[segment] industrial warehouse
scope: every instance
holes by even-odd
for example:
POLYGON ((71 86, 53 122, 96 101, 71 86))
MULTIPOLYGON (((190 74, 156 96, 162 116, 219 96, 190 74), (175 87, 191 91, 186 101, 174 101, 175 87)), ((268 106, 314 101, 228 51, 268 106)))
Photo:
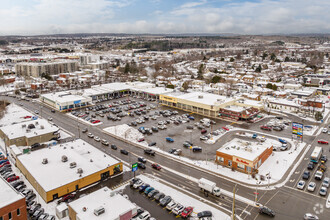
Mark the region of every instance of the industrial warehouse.
POLYGON ((43 199, 48 202, 85 187, 89 185, 105 179, 109 177, 120 173, 123 171, 123 167, 122 163, 104 153, 81 139, 77 139, 77 140, 34 151, 28 154, 24 154, 17 157, 17 166, 43 199))

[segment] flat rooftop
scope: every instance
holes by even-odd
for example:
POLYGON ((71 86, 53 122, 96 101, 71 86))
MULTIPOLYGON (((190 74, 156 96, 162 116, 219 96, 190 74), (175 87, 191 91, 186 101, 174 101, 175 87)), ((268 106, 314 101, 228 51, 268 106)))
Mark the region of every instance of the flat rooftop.
POLYGON ((77 213, 77 217, 81 220, 88 220, 92 219, 105 220, 112 220, 119 219, 119 216, 128 212, 131 210, 136 209, 136 206, 130 201, 126 199, 121 195, 115 193, 111 194, 112 190, 107 187, 104 187, 88 195, 69 203, 69 206, 77 213), (105 213, 95 217, 94 210, 100 207, 101 205, 105 209, 105 213), (86 209, 85 213, 83 210, 84 206, 86 209))
POLYGON ((272 147, 274 145, 273 141, 267 138, 265 142, 246 141, 236 138, 234 138, 234 139, 228 142, 216 151, 241 158, 249 161, 253 161, 262 153, 268 148, 272 147))
POLYGON ((45 191, 49 191, 90 175, 101 170, 105 169, 110 166, 117 164, 119 161, 105 154, 104 153, 81 139, 77 139, 77 140, 34 151, 29 154, 24 154, 17 157, 23 165, 36 180, 45 191), (81 178, 77 172, 78 167, 83 170, 81 178), (62 157, 63 155, 67 156, 68 162, 62 162, 62 157), (76 167, 71 169, 69 163, 76 162, 76 167), (48 162, 47 164, 42 164, 43 158, 47 158, 48 162))
POLYGON ((30 112, 13 103, 6 107, 6 112, 2 118, 0 120, 0 127, 1 127, 18 123, 29 121, 31 121, 31 118, 23 118, 26 116, 34 116, 30 112))
POLYGON ((15 202, 20 200, 24 198, 22 194, 19 193, 13 188, 2 178, 0 178, 0 208, 2 208, 15 202))
POLYGON ((231 98, 228 98, 225 96, 218 95, 209 93, 201 92, 192 92, 190 93, 186 93, 182 95, 176 96, 177 98, 186 100, 207 105, 218 105, 235 100, 231 98))
POLYGON ((28 121, 6 126, 0 128, 5 135, 10 139, 13 139, 21 137, 25 137, 29 138, 46 134, 59 131, 59 129, 57 126, 50 124, 47 120, 38 118, 39 119, 28 121), (31 125, 35 126, 33 127, 35 128, 27 128, 31 125))
POLYGON ((84 96, 75 94, 74 92, 70 93, 70 91, 65 91, 61 92, 44 94, 41 96, 52 101, 60 103, 70 103, 81 100, 81 102, 86 102, 91 101, 91 98, 84 96))

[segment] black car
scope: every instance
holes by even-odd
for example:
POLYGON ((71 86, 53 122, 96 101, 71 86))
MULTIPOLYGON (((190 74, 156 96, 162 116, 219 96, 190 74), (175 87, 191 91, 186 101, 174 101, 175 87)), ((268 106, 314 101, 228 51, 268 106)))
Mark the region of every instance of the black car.
POLYGON ((128 151, 124 150, 126 149, 121 149, 120 152, 121 153, 125 155, 128 155, 128 151))
POLYGON ((310 176, 310 171, 305 171, 303 174, 302 178, 308 180, 310 176))
POLYGON ((55 110, 53 109, 50 111, 53 113, 55 113, 55 110))
POLYGON ((146 159, 142 157, 138 157, 138 161, 144 163, 148 162, 147 161, 146 159))
POLYGON ((309 170, 313 170, 315 165, 314 164, 313 162, 309 162, 307 168, 309 170))
POLYGON ((146 168, 145 164, 144 164, 140 162, 138 162, 138 167, 142 169, 146 169, 146 168))
POLYGON ((16 182, 12 182, 11 185, 15 188, 20 185, 23 185, 25 183, 22 181, 14 181, 16 182))
POLYGON ((155 156, 155 151, 154 151, 150 149, 146 149, 145 148, 144 153, 152 156, 155 156))
POLYGON ((283 128, 278 126, 274 126, 273 129, 273 130, 278 131, 282 131, 283 129, 283 128))
POLYGON ((31 194, 26 197, 27 202, 28 201, 30 201, 36 198, 36 194, 34 193, 31 194))
POLYGON ((211 211, 204 211, 197 213, 197 215, 198 218, 208 217, 212 217, 213 216, 211 211))
POLYGON ((113 144, 111 145, 111 149, 116 150, 117 150, 117 146, 113 144))
POLYGON ((152 142, 147 145, 149 146, 155 146, 156 144, 156 142, 152 142))
POLYGON ((281 120, 283 120, 283 117, 277 116, 276 119, 281 120))
POLYGON ((275 212, 267 207, 265 206, 259 208, 259 213, 268 215, 269 216, 274 217, 275 216, 275 212))
POLYGON ((326 163, 327 161, 327 156, 326 155, 322 155, 320 159, 321 163, 326 163))

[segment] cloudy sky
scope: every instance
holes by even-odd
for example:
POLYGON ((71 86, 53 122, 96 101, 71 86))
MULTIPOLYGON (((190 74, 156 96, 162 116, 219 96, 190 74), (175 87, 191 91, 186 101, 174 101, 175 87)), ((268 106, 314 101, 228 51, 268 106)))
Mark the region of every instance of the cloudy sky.
POLYGON ((24 35, 43 34, 76 33, 202 33, 226 33, 249 34, 298 33, 330 33, 330 0, 0 0, 0 35, 20 34, 24 35))

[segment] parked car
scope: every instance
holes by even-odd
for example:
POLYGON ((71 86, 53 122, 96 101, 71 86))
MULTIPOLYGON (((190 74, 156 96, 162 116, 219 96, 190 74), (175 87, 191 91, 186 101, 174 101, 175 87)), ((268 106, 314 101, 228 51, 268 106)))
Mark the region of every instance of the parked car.
POLYGON ((213 216, 211 211, 204 211, 197 213, 197 217, 200 218, 209 217, 209 218, 213 216))
POLYGON ((207 130, 206 129, 202 129, 201 132, 201 134, 203 134, 207 133, 207 130))
POLYGON ((137 219, 140 220, 148 220, 150 217, 151 216, 149 212, 147 211, 145 211, 139 215, 137 219))
POLYGON ((160 205, 164 207, 168 205, 167 204, 171 202, 172 199, 171 196, 166 196, 160 200, 160 205))
POLYGON ((323 186, 327 187, 328 188, 329 188, 330 182, 330 178, 329 177, 325 177, 323 180, 322 185, 323 186))
POLYGON ((84 133, 88 132, 88 129, 86 128, 85 127, 82 131, 82 133, 84 133))
POLYGON ((86 135, 90 138, 93 138, 95 136, 91 133, 89 133, 86 135))
POLYGON ((186 207, 181 213, 180 216, 183 218, 188 218, 191 214, 193 211, 193 207, 189 206, 190 207, 186 207))
POLYGON ((152 142, 147 145, 149 146, 152 147, 150 146, 155 146, 156 144, 156 142, 152 142))
POLYGON ((192 148, 193 152, 201 152, 202 151, 202 147, 197 146, 193 146, 192 148))
POLYGON ((102 138, 101 142, 103 145, 108 146, 109 146, 109 142, 107 140, 103 139, 102 138))
POLYGON ((138 167, 142 169, 146 169, 146 167, 144 163, 138 162, 138 167))
POLYGON ((176 215, 180 215, 181 213, 185 208, 184 206, 178 203, 177 206, 171 211, 176 215))
POLYGON ((155 201, 157 201, 157 202, 161 200, 161 199, 165 197, 165 194, 161 192, 157 193, 154 197, 155 201))
POLYGON ((302 178, 308 180, 310 176, 310 171, 304 171, 302 178))
POLYGON ((320 159, 321 163, 323 163, 323 164, 327 162, 327 155, 322 155, 320 159))
POLYGON ((173 199, 171 202, 167 204, 166 209, 168 210, 172 210, 177 204, 173 199))
POLYGON ((326 196, 327 194, 327 188, 328 187, 322 186, 319 192, 320 195, 322 196, 326 196))
POLYGON ((263 206, 259 208, 259 213, 268 215, 269 216, 274 217, 275 216, 275 212, 269 208, 265 206, 263 206))
POLYGON ((310 213, 306 213, 304 216, 304 220, 319 220, 318 216, 315 215, 310 213))
POLYGON ((6 179, 8 183, 9 182, 12 182, 21 178, 18 176, 13 176, 11 177, 10 177, 6 179))
POLYGON ((95 136, 94 139, 95 141, 100 142, 101 139, 97 136, 95 136))
POLYGON ((33 220, 37 220, 44 212, 44 210, 45 209, 41 208, 37 210, 33 213, 32 218, 33 220))
POLYGON ((260 129, 270 131, 272 130, 272 128, 268 126, 263 125, 263 126, 260 127, 260 129))
POLYGON ((152 168, 159 170, 161 170, 161 166, 158 164, 154 163, 150 165, 152 166, 152 168))
POLYGON ((313 162, 309 162, 307 168, 309 170, 313 170, 314 168, 314 163, 313 162))
POLYGON ((150 187, 150 185, 145 183, 146 184, 144 184, 139 187, 139 191, 142 192, 144 192, 147 187, 150 187))
POLYGON ((57 203, 59 204, 63 202, 69 202, 73 200, 75 196, 75 194, 71 194, 73 193, 65 195, 60 199, 59 199, 57 203))
POLYGON ((308 185, 308 186, 307 190, 313 192, 315 190, 316 184, 315 182, 310 182, 308 185))
POLYGON ((152 197, 155 196, 158 192, 159 194, 159 191, 155 189, 153 190, 148 193, 148 197, 150 198, 154 198, 152 197))
POLYGON ((301 180, 300 180, 297 185, 297 188, 300 189, 304 189, 305 185, 305 181, 301 180))
POLYGON ((175 141, 171 138, 169 137, 168 137, 166 137, 166 141, 171 143, 175 141))

